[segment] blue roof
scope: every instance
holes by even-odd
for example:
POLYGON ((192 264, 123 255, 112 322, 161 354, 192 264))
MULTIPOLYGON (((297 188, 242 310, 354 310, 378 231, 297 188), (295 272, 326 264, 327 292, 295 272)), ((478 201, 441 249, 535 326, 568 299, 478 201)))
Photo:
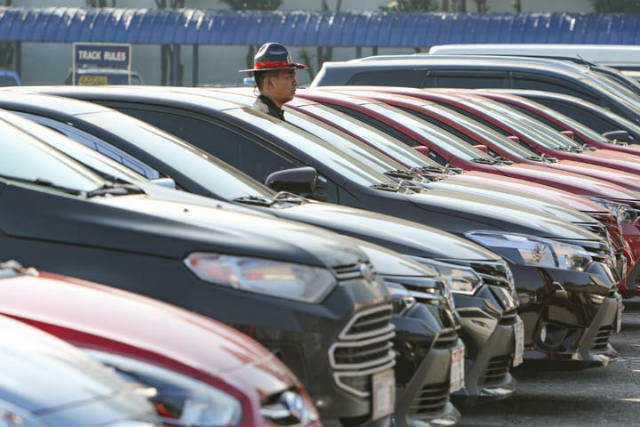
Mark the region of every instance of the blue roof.
POLYGON ((34 42, 118 42, 144 44, 178 43, 183 44, 238 45, 260 44, 266 41, 276 41, 289 45, 369 46, 392 47, 421 47, 439 44, 462 43, 578 43, 601 44, 640 44, 640 15, 630 14, 533 13, 505 14, 413 13, 349 12, 334 13, 299 11, 240 11, 184 9, 180 10, 55 8, 19 8, 1 7, 0 12, 0 40, 34 42))

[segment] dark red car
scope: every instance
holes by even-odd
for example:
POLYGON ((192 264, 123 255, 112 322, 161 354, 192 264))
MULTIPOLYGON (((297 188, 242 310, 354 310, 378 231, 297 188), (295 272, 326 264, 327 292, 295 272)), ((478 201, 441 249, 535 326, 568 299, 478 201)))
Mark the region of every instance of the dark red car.
MULTIPOLYGON (((343 93, 338 94, 327 91, 317 91, 303 90, 296 93, 299 98, 330 105, 385 131, 406 143, 414 146, 421 145, 428 148, 428 156, 441 164, 448 164, 467 170, 484 172, 526 180, 530 182, 547 185, 571 192, 577 195, 619 200, 640 205, 640 201, 635 201, 636 193, 619 186, 582 175, 553 170, 544 166, 534 165, 515 166, 509 162, 496 161, 491 157, 448 132, 386 104, 393 99, 395 103, 408 107, 421 105, 421 101, 406 99, 396 95, 390 96, 374 92, 358 92, 370 98, 351 97, 343 93), (373 100, 377 96, 383 100, 373 100)), ((629 224, 624 226, 624 240, 636 249, 626 254, 629 262, 634 263, 640 253, 640 232, 637 227, 629 224)), ((608 229, 615 239, 620 234, 619 225, 607 220, 608 229)), ((623 242, 618 241, 618 250, 625 250, 623 242)), ((624 284, 621 289, 626 292, 624 284)))
POLYGON ((154 387, 158 393, 152 400, 159 414, 171 425, 195 425, 279 426, 288 423, 309 426, 319 426, 318 415, 309 397, 295 377, 276 357, 249 337, 215 321, 173 306, 127 292, 89 282, 16 266, 0 277, 0 313, 25 322, 83 349, 102 362, 112 367, 125 378, 154 387))

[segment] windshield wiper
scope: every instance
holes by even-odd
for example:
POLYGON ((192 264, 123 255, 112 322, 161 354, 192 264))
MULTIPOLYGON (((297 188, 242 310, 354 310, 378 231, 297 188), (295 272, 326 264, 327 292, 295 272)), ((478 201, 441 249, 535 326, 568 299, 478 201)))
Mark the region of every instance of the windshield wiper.
POLYGON ((32 180, 23 178, 16 177, 5 175, 0 175, 0 177, 10 180, 22 182, 22 183, 33 184, 40 186, 51 188, 73 195, 77 195, 78 196, 83 194, 83 191, 63 186, 58 185, 48 180, 41 178, 37 178, 32 180))
POLYGON ((370 186, 372 188, 381 190, 385 191, 398 192, 400 188, 398 185, 395 185, 387 183, 378 183, 370 186))
POLYGON ((104 185, 94 190, 89 191, 85 193, 86 198, 90 198, 100 196, 116 196, 134 194, 142 194, 145 192, 137 187, 133 185, 129 184, 121 184, 105 183, 104 185))
POLYGON ((300 203, 304 203, 308 200, 299 195, 290 192, 284 191, 280 191, 274 196, 274 200, 275 200, 279 202, 300 203))
POLYGON ((498 162, 492 159, 480 158, 472 158, 471 161, 482 164, 485 164, 492 165, 497 163, 498 162))
POLYGON ((384 174, 390 177, 403 179, 407 180, 411 180, 415 178, 416 176, 412 173, 411 172, 399 169, 394 169, 396 170, 389 170, 384 172, 384 174))
POLYGON ((494 159, 501 164, 512 165, 513 163, 512 161, 502 156, 498 156, 494 159))
POLYGON ((232 201, 236 202, 256 205, 265 206, 271 206, 275 201, 258 196, 252 195, 243 196, 233 199, 232 201))

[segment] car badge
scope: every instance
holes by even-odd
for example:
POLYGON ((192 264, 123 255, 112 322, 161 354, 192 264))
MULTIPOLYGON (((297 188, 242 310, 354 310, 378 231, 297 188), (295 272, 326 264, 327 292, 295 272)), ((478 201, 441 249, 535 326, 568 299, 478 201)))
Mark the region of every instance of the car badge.
POLYGON ((287 408, 291 417, 299 421, 303 421, 302 420, 304 409, 304 401, 300 395, 291 391, 285 391, 281 396, 280 400, 283 405, 287 408))
POLYGON ((364 279, 368 281, 369 282, 374 282, 374 274, 371 268, 368 264, 361 264, 360 267, 360 272, 364 279))

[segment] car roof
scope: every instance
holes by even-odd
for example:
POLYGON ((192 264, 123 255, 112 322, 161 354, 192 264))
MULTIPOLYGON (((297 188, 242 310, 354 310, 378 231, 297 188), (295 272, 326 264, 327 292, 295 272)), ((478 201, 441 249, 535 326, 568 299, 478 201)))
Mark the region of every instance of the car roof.
POLYGON ((163 104, 178 105, 198 105, 202 107, 220 111, 231 109, 242 108, 241 105, 227 101, 200 95, 193 90, 185 90, 179 87, 147 86, 37 86, 6 89, 9 91, 48 94, 64 96, 68 95, 107 100, 111 97, 116 98, 121 101, 150 102, 161 100, 163 104))
POLYGON ((9 108, 27 105, 30 107, 38 109, 42 111, 52 111, 59 115, 74 115, 92 113, 106 111, 112 111, 111 109, 95 104, 68 98, 34 93, 18 93, 10 89, 3 91, 0 99, 5 108, 9 108))

